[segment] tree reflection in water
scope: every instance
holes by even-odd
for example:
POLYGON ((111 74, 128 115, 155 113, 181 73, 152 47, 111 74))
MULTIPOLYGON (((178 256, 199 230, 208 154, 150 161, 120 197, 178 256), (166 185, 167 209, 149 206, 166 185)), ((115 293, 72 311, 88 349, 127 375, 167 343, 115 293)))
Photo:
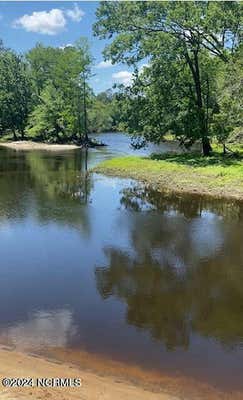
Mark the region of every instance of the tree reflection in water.
POLYGON ((213 339, 230 349, 243 343, 243 253, 241 249, 242 225, 235 223, 242 218, 242 206, 238 204, 228 204, 224 201, 172 196, 169 201, 166 197, 145 188, 128 188, 121 193, 121 204, 128 210, 142 211, 150 208, 149 212, 138 212, 132 221, 130 233, 132 252, 128 253, 118 248, 110 247, 105 249, 108 262, 106 267, 96 268, 96 280, 99 293, 105 299, 111 296, 121 299, 127 306, 126 318, 127 323, 148 331, 154 339, 162 341, 169 351, 180 347, 188 350, 193 333, 213 339), (231 219, 226 228, 222 222, 222 216, 231 219), (161 210, 161 218, 153 212, 153 208, 161 210), (200 224, 200 235, 197 230, 197 224, 200 224), (173 213, 177 213, 177 217, 173 221, 173 213))
POLYGON ((50 221, 54 221, 60 224, 67 224, 89 232, 88 231, 89 220, 86 206, 89 201, 92 188, 92 180, 87 170, 88 156, 88 151, 71 151, 65 154, 57 152, 34 151, 30 152, 15 152, 5 149, 0 151, 3 159, 0 167, 5 169, 6 174, 1 174, 0 179, 0 189, 1 193, 0 206, 0 215, 2 222, 7 218, 17 216, 21 219, 25 219, 27 216, 32 215, 43 223, 50 221), (9 178, 11 172, 11 186, 9 183, 9 178))

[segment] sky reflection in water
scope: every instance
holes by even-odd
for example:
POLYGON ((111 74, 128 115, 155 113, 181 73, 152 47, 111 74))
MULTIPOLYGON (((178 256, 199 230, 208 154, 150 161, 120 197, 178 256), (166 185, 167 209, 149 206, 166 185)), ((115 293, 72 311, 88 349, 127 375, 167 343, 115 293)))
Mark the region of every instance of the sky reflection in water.
POLYGON ((162 196, 133 181, 90 174, 85 172, 85 156, 91 166, 103 158, 108 158, 121 149, 121 153, 131 152, 126 137, 113 135, 103 136, 110 144, 109 148, 91 151, 87 154, 77 151, 62 153, 36 152, 16 152, 0 148, 0 335, 20 348, 33 350, 53 346, 77 348, 105 354, 113 358, 172 373, 180 372, 226 387, 242 388, 243 342, 243 256, 242 244, 243 222, 243 206, 239 203, 216 201, 186 196, 162 196))

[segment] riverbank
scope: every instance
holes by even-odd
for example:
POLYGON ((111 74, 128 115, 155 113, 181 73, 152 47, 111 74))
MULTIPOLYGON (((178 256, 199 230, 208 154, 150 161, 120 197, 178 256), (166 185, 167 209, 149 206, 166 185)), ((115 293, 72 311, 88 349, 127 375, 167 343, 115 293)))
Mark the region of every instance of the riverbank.
POLYGON ((90 400, 183 400, 242 400, 243 396, 242 391, 222 391, 211 385, 178 375, 172 376, 159 374, 154 371, 143 370, 138 367, 107 359, 92 353, 71 351, 63 349, 51 350, 42 354, 28 353, 16 350, 15 346, 0 345, 0 400, 38 399, 65 400, 75 399, 90 400), (36 387, 37 378, 73 378, 80 379, 81 386, 67 388, 69 387, 36 387), (2 385, 2 379, 7 378, 32 378, 34 387, 17 387, 7 388, 2 385))
POLYGON ((239 200, 243 200, 243 161, 241 158, 225 157, 218 154, 207 158, 195 153, 189 154, 167 154, 155 155, 150 158, 129 156, 116 158, 102 162, 98 166, 94 168, 95 172, 101 173, 113 176, 117 176, 135 179, 150 185, 157 190, 163 192, 181 194, 194 194, 211 196, 217 198, 225 198, 239 200))
POLYGON ((13 141, 11 142, 1 142, 0 145, 1 146, 9 148, 16 150, 47 150, 54 151, 67 150, 71 150, 79 148, 80 147, 74 144, 51 144, 42 142, 26 141, 13 141))
POLYGON ((35 382, 37 378, 51 378, 55 377, 66 378, 79 378, 81 382, 81 387, 71 388, 64 387, 60 388, 44 388, 34 387, 16 388, 18 387, 6 388, 0 383, 0 399, 4 400, 9 399, 13 400, 20 399, 37 399, 68 400, 72 399, 93 400, 110 400, 114 399, 119 400, 177 400, 177 397, 161 393, 153 393, 143 389, 144 388, 128 383, 119 381, 110 376, 101 376, 92 372, 80 369, 74 366, 52 360, 48 360, 43 358, 14 351, 10 349, 2 347, 0 350, 0 358, 1 362, 0 369, 0 381, 4 378, 24 377, 32 378, 35 382))

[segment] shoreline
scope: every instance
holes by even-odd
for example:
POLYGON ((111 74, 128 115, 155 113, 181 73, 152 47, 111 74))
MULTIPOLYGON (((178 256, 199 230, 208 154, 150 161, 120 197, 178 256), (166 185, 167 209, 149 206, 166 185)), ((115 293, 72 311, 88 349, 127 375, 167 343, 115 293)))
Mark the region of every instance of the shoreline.
POLYGON ((114 376, 105 375, 98 374, 92 371, 80 368, 75 365, 69 364, 65 362, 60 362, 54 359, 47 359, 39 355, 21 353, 7 346, 2 346, 0 349, 0 357, 1 361, 0 372, 0 382, 5 378, 29 378, 33 379, 34 387, 13 387, 9 388, 5 387, 0 383, 0 400, 6 400, 8 399, 15 400, 24 398, 25 400, 36 398, 40 399, 63 400, 75 399, 90 400, 128 400, 180 400, 179 398, 168 394, 149 391, 133 383, 119 380, 114 376), (35 383, 37 378, 77 378, 81 380, 81 387, 59 387, 54 388, 48 387, 36 387, 35 383))
POLYGON ((12 141, 10 142, 0 142, 0 146, 16 150, 48 150, 53 151, 68 150, 72 150, 76 149, 81 148, 80 146, 73 144, 52 144, 42 142, 26 141, 12 141))
POLYGON ((153 189, 165 194, 188 195, 210 197, 216 199, 223 199, 228 200, 243 201, 243 163, 239 163, 232 166, 214 166, 198 167, 185 165, 167 160, 157 160, 141 157, 130 156, 132 157, 120 157, 107 160, 102 162, 91 171, 110 176, 134 179, 147 185, 153 189))
POLYGON ((0 345, 0 400, 37 399, 44 400, 48 397, 52 400, 67 400, 71 399, 94 400, 190 400, 243 400, 243 395, 242 391, 222 391, 211 385, 178 375, 174 377, 142 369, 137 366, 106 359, 106 357, 86 352, 78 352, 65 349, 48 349, 43 353, 33 353, 19 349, 10 345, 0 345), (77 378, 81 380, 81 387, 71 388, 65 387, 59 388, 27 387, 21 388, 15 387, 9 388, 3 387, 1 380, 5 378, 32 378, 35 384, 37 378, 77 378))

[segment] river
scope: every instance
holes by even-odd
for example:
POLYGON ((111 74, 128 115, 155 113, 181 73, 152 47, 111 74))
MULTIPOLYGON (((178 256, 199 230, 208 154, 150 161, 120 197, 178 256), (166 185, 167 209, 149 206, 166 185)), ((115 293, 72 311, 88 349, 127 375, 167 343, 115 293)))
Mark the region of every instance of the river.
POLYGON ((88 352, 101 355, 116 361, 141 367, 145 370, 176 377, 182 375, 210 385, 226 392, 243 391, 243 204, 188 196, 163 196, 134 181, 93 174, 85 171, 104 159, 123 154, 147 154, 153 151, 168 151, 169 145, 153 146, 136 152, 130 147, 128 138, 121 134, 103 134, 98 137, 109 146, 84 152, 79 150, 54 152, 42 151, 16 151, 0 147, 0 339, 22 350, 36 352, 54 348, 88 352))

